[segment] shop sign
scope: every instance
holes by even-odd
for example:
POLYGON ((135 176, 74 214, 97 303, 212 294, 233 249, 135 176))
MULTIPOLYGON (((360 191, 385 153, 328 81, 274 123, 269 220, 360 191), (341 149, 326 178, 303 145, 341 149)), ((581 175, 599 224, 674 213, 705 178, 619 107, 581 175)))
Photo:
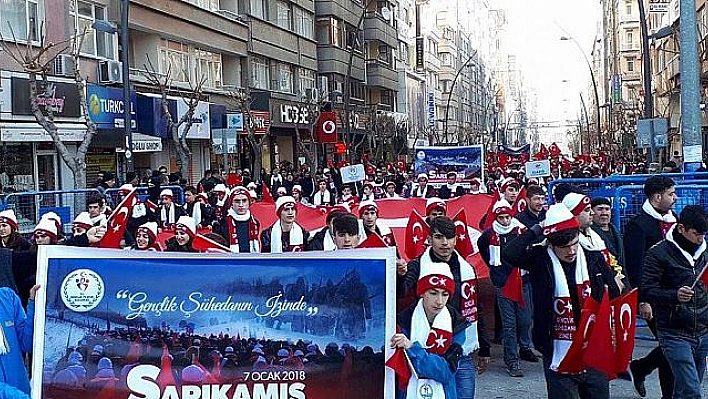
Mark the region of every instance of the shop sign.
POLYGON ((427 93, 427 115, 428 123, 429 127, 435 127, 436 120, 435 105, 435 94, 434 92, 431 92, 427 93))
MULTIPOLYGON (((80 98, 76 84, 72 83, 43 81, 37 81, 37 88, 38 93, 37 102, 41 111, 46 115, 50 109, 56 117, 70 117, 77 118, 81 116, 80 105, 80 98)), ((30 80, 17 77, 12 77, 11 87, 12 95, 12 113, 15 115, 33 115, 30 94, 30 80)))
MULTIPOLYGON (((263 134, 267 133, 269 128, 271 124, 271 116, 269 112, 265 111, 250 111, 247 116, 249 128, 256 134, 263 134)), ((242 133, 246 134, 249 132, 245 131, 242 133)))
POLYGON ((133 140, 132 151, 137 153, 144 152, 162 152, 162 140, 133 140))
MULTIPOLYGON (((124 110, 123 91, 120 89, 92 84, 87 84, 87 105, 90 118, 94 123, 98 129, 122 129, 124 126, 124 110)), ((134 131, 136 127, 135 111, 136 97, 135 92, 131 91, 130 95, 131 101, 131 127, 134 131)))
MULTIPOLYGON (((194 111, 192 121, 192 125, 190 129, 187 133, 186 138, 191 139, 209 139, 211 135, 210 115, 209 104, 208 102, 199 101, 194 111)), ((177 101, 177 115, 175 119, 179 121, 188 112, 188 107, 185 101, 181 99, 177 101)), ((179 133, 181 137, 184 133, 185 123, 180 128, 179 133)))
MULTIPOLYGON (((0 141, 7 142, 53 142, 52 137, 42 128, 38 126, 29 128, 15 127, 8 128, 4 127, 0 127, 0 141)), ((86 135, 86 129, 65 129, 59 128, 58 133, 61 141, 68 142, 76 142, 83 141, 86 135)))
POLYGON ((280 119, 276 123, 291 125, 308 125, 312 124, 311 111, 307 105, 287 104, 281 103, 279 106, 279 115, 280 119))
POLYGON ((652 13, 665 13, 669 11, 669 8, 670 0, 649 0, 649 12, 652 13))

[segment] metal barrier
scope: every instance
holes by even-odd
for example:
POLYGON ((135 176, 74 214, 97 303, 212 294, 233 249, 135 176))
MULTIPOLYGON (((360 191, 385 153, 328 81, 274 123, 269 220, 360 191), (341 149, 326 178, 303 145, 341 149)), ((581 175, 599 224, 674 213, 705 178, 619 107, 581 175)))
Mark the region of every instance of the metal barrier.
MULTIPOLYGON (((624 185, 616 188, 613 196, 612 202, 613 224, 623 232, 626 222, 633 216, 639 213, 646 199, 643 189, 643 185, 624 185)), ((687 180, 683 182, 691 184, 679 184, 675 186, 677 197, 678 197, 673 209, 678 215, 685 206, 695 204, 703 206, 708 211, 708 181, 702 180, 687 180)))
MULTIPOLYGON (((181 186, 162 186, 159 190, 167 189, 171 189, 173 193, 173 198, 176 203, 181 204, 185 203, 184 195, 184 191, 181 186)), ((122 198, 119 188, 113 188, 105 190, 105 194, 109 200, 111 204, 115 205, 119 204, 122 198)), ((137 194, 140 200, 144 202, 148 199, 148 187, 144 186, 138 186, 137 189, 137 194)))
POLYGON ((86 210, 86 201, 89 196, 93 194, 101 194, 97 189, 85 189, 81 190, 55 191, 33 192, 23 192, 8 194, 4 200, 4 205, 5 209, 12 209, 15 213, 18 220, 20 234, 27 234, 32 232, 43 214, 50 212, 54 212, 60 216, 64 227, 64 233, 67 234, 71 231, 71 223, 77 214, 86 210))

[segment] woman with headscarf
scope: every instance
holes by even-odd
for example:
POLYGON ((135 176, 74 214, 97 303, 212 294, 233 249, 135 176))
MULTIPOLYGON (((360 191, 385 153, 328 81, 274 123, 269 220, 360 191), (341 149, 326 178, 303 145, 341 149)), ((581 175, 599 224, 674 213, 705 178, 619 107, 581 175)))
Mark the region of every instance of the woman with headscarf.
POLYGON ((147 222, 138 227, 136 231, 135 244, 130 248, 135 250, 152 251, 162 251, 162 249, 157 241, 158 228, 156 222, 147 222))
POLYGON ((15 250, 27 250, 31 248, 31 244, 24 238, 20 234, 18 230, 19 226, 16 216, 13 210, 7 210, 0 212, 0 248, 3 248, 15 250))

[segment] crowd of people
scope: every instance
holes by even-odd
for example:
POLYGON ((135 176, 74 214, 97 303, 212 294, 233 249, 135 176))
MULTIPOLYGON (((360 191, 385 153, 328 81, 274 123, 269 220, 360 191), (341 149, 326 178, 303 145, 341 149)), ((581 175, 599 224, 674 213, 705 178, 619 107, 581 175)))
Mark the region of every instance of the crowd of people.
MULTIPOLYGON (((676 197, 673 180, 663 175, 650 176, 643 185, 647 199, 639 214, 629 221, 622 234, 611 222, 609 198, 587 196, 580 188, 561 183, 555 186, 553 205, 547 205, 546 180, 527 178, 520 172, 492 174, 486 182, 474 179, 463 186, 451 172, 446 183, 435 189, 425 174, 413 175, 391 165, 369 170, 363 183, 343 184, 337 169, 290 171, 274 170, 259 186, 244 169, 237 182, 210 170, 195 186, 183 185, 185 204, 179 204, 174 193, 163 185, 160 171, 149 183, 149 197, 132 201, 117 246, 132 250, 201 252, 274 253, 355 249, 374 235, 382 245, 398 248, 396 293, 399 331, 387 343, 406 355, 406 366, 417 371, 405 378, 400 366, 389 360, 399 376, 397 387, 402 398, 420 392, 442 398, 474 398, 476 377, 489 367, 491 343, 498 342, 503 346, 503 361, 511 378, 524 378, 523 362, 542 362, 549 398, 610 398, 608 375, 587 366, 575 372, 565 371, 573 350, 580 316, 591 298, 600 303, 605 293, 613 300, 633 288, 639 288, 637 311, 657 336, 660 344, 645 358, 632 361, 626 371, 640 396, 646 396, 645 379, 658 367, 663 398, 699 398, 708 347, 708 292, 699 275, 706 264, 704 235, 708 229, 708 216, 702 207, 690 204, 677 216, 672 210, 676 197), (476 245, 489 270, 496 303, 489 307, 479 301, 478 269, 459 254, 455 222, 447 214, 445 199, 486 193, 494 196, 488 212, 478 225, 482 232, 476 245), (426 198, 426 248, 406 262, 390 228, 379 220, 379 198, 426 198), (327 210, 326 223, 319 231, 307 231, 298 220, 298 202, 327 210), (253 203, 272 197, 276 221, 265 227, 250 211, 253 203), (495 328, 486 328, 486 313, 495 314, 495 328)), ((241 371, 249 367, 306 366, 311 343, 264 342, 220 336, 203 337, 181 331, 147 329, 103 332, 69 348, 54 378, 61 384, 92 384, 100 373, 116 379, 131 359, 130 347, 153 353, 152 360, 169 356, 178 381, 192 365, 200 369, 202 379, 230 357, 241 371)), ((121 185, 116 198, 93 194, 86 202, 86 211, 78 214, 71 225, 71 234, 64 235, 63 221, 55 213, 44 214, 29 240, 20 235, 13 210, 0 211, 0 247, 30 254, 40 245, 95 246, 108 239, 111 216, 135 190, 134 182, 121 185)), ((32 334, 33 299, 37 289, 32 268, 16 276, 19 298, 10 290, 6 291, 15 322, 4 334, 20 341, 7 340, 12 347, 32 334)), ((0 376, 0 381, 28 395, 27 373, 0 376)), ((32 349, 20 344, 21 351, 0 351, 0 362, 22 366, 21 353, 32 349)), ((348 348, 318 351, 319 360, 346 357, 348 348)), ((116 187, 114 174, 104 174, 102 183, 107 189, 116 187)), ((372 354, 371 348, 350 348, 353 353, 372 354)))

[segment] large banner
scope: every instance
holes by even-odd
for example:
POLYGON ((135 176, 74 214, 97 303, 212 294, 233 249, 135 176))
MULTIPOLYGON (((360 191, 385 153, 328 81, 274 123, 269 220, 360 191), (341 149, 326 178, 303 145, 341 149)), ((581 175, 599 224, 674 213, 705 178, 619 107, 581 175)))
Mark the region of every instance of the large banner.
POLYGON ((415 174, 426 173, 429 177, 429 183, 438 188, 446 182, 448 172, 455 172, 457 175, 457 182, 462 184, 465 188, 469 188, 469 184, 472 178, 478 178, 483 179, 484 160, 483 149, 483 145, 475 145, 471 146, 447 147, 416 147, 415 174))
POLYGON ((258 398, 262 399, 393 398, 393 375, 383 364, 390 355, 388 340, 395 331, 395 253, 393 248, 275 255, 205 255, 41 246, 38 255, 38 283, 43 287, 37 295, 33 361, 33 398, 72 399, 185 399, 258 398))

